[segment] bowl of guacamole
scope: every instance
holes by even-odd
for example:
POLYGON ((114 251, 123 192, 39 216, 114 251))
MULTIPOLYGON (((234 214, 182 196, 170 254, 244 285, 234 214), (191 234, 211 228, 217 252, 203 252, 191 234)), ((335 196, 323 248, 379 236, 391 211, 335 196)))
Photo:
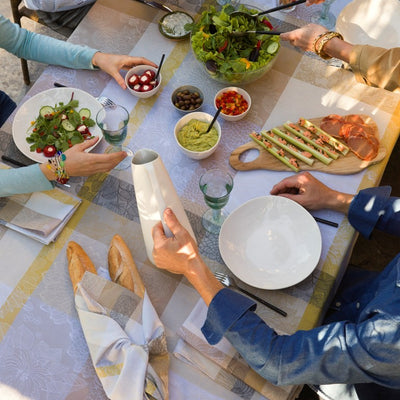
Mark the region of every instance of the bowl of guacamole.
POLYGON ((207 158, 215 151, 220 141, 221 135, 221 129, 217 120, 210 131, 206 133, 206 132, 213 117, 212 115, 204 112, 193 112, 186 115, 179 120, 175 126, 174 133, 177 144, 181 151, 190 158, 198 160, 207 158))
MULTIPOLYGON (((260 16, 256 18, 249 18, 242 16, 231 16, 232 12, 236 10, 232 5, 227 4, 218 12, 213 5, 202 13, 198 21, 193 25, 190 39, 193 52, 205 72, 213 79, 219 82, 231 85, 244 84, 255 81, 260 78, 271 69, 280 48, 280 35, 266 35, 248 34, 241 36, 236 36, 232 32, 261 31, 273 30, 273 26, 266 16, 260 16)), ((238 10, 253 13, 260 12, 256 8, 240 4, 238 10)))

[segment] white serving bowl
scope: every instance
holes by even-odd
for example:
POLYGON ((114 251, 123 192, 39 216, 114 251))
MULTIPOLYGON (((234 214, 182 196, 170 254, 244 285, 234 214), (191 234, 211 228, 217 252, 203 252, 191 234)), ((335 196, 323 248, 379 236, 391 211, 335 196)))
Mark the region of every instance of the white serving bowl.
POLYGON ((226 92, 231 91, 237 92, 238 94, 242 95, 245 100, 247 101, 248 105, 248 106, 247 110, 240 114, 236 115, 232 115, 224 114, 222 110, 219 116, 225 120, 233 122, 234 121, 238 121, 245 117, 248 113, 251 107, 251 98, 249 94, 243 89, 238 87, 226 87, 217 92, 214 98, 214 106, 216 110, 218 109, 216 104, 217 98, 226 92))
POLYGON ((157 68, 147 65, 139 65, 132 68, 126 73, 125 78, 125 82, 127 86, 127 88, 131 94, 139 98, 148 98, 156 94, 160 88, 162 80, 162 76, 161 71, 158 77, 158 85, 151 90, 146 92, 142 92, 134 90, 129 86, 129 79, 135 74, 139 76, 143 74, 146 70, 151 70, 157 73, 157 68))
POLYGON ((207 113, 203 112, 192 112, 182 117, 176 124, 174 130, 174 136, 177 144, 181 151, 190 158, 197 160, 205 159, 214 153, 219 144, 221 137, 221 129, 220 124, 215 120, 214 125, 218 133, 218 139, 215 145, 208 150, 200 151, 192 151, 187 149, 180 144, 177 137, 179 131, 187 124, 193 119, 211 123, 213 116, 207 113))

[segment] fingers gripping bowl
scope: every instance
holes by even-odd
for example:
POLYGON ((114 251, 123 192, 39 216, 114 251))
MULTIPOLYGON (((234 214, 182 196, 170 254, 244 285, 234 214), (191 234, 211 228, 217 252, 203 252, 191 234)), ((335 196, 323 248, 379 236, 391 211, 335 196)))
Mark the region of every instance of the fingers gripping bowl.
MULTIPOLYGON (((272 26, 267 17, 249 18, 245 16, 229 16, 236 9, 231 5, 226 5, 218 13, 213 6, 202 13, 198 22, 194 25, 191 36, 191 45, 195 56, 203 68, 211 78, 226 84, 244 84, 257 80, 270 70, 276 59, 280 46, 280 39, 278 35, 265 35, 247 34, 240 36, 233 35, 232 32, 243 32, 251 30, 262 31, 272 30, 272 26)), ((254 13, 259 10, 240 4, 239 10, 254 13)))

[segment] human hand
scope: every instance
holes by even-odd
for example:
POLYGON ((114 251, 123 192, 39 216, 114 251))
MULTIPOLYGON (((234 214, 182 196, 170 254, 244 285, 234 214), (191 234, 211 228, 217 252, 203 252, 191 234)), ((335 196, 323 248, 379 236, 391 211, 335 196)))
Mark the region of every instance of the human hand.
POLYGON ((280 36, 281 39, 285 41, 289 41, 292 45, 298 47, 304 51, 314 51, 314 42, 317 37, 324 33, 328 31, 325 27, 315 24, 309 24, 297 29, 289 32, 283 33, 280 36))
POLYGON ((66 157, 65 164, 65 169, 69 176, 87 176, 101 172, 106 172, 112 169, 122 161, 127 156, 126 152, 121 151, 107 154, 99 154, 86 152, 84 151, 94 145, 99 140, 98 136, 73 146, 64 153, 66 157))
POLYGON ((197 245, 189 233, 180 223, 171 209, 167 208, 164 213, 164 218, 165 222, 174 236, 167 238, 165 235, 161 221, 153 227, 152 233, 154 244, 153 257, 157 267, 168 270, 173 273, 180 274, 184 274, 188 272, 191 263, 195 260, 201 259, 200 257, 197 245))
POLYGON ((119 72, 122 68, 127 70, 137 65, 149 65, 157 68, 156 64, 143 57, 136 57, 125 55, 111 54, 99 52, 96 52, 92 59, 92 64, 98 67, 107 73, 114 78, 121 87, 121 88, 126 89, 126 85, 124 79, 119 72))
POLYGON ((173 237, 166 238, 161 221, 153 227, 152 233, 154 244, 153 253, 153 257, 157 267, 178 274, 183 274, 198 292, 208 306, 216 294, 223 288, 222 284, 218 281, 204 262, 201 257, 196 243, 186 229, 180 224, 172 210, 168 208, 164 212, 164 218, 165 222, 173 234, 173 237))
POLYGON ((333 190, 325 185, 308 172, 303 172, 284 179, 275 185, 270 192, 271 195, 276 195, 288 198, 298 203, 309 210, 317 210, 327 208, 342 212, 347 213, 351 201, 353 196, 333 190))

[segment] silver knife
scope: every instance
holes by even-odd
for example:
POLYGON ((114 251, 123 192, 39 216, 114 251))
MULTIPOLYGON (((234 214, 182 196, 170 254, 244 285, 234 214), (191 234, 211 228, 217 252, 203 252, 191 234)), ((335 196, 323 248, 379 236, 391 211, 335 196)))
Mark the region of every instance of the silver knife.
POLYGON ((167 6, 163 4, 159 3, 155 1, 147 0, 134 0, 139 2, 155 8, 157 8, 167 12, 173 12, 173 10, 167 6))

